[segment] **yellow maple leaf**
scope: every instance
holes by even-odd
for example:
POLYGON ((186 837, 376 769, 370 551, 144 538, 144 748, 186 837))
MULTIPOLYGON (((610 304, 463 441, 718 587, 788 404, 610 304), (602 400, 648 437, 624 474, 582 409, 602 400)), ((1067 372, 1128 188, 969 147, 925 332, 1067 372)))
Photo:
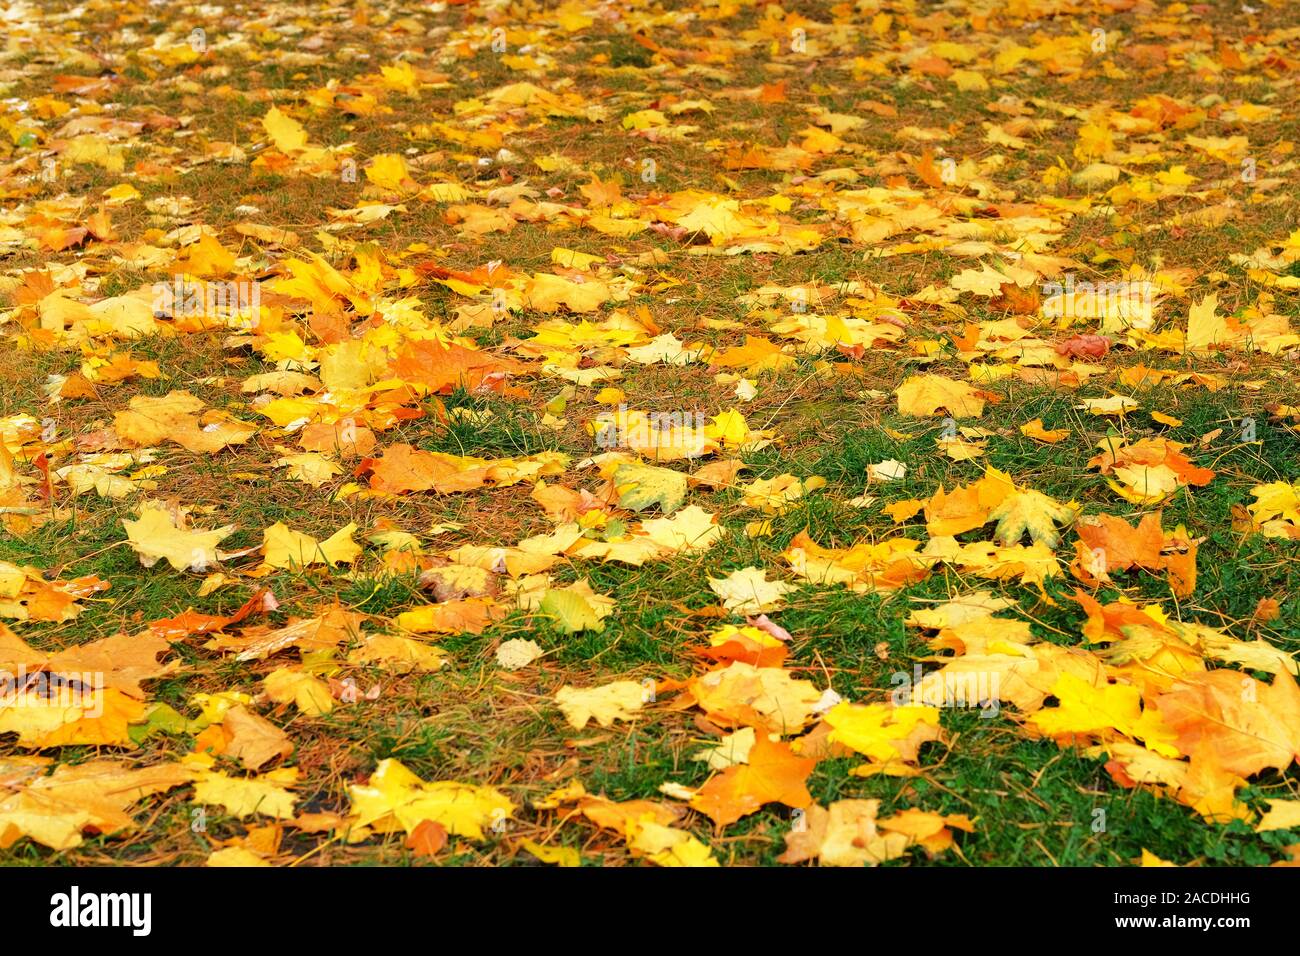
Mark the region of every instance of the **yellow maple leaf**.
POLYGON ((273 866, 263 856, 245 847, 239 846, 230 846, 213 851, 207 858, 204 865, 216 868, 233 867, 237 868, 256 867, 268 867, 273 866))
POLYGON ((583 630, 604 631, 603 620, 612 613, 616 601, 606 596, 595 594, 585 579, 570 586, 548 588, 538 604, 537 610, 543 615, 550 617, 563 633, 570 634, 583 630))
POLYGON ((716 867, 720 865, 713 856, 711 849, 687 831, 661 824, 650 818, 629 826, 628 845, 633 852, 644 857, 655 865, 667 867, 716 867))
MULTIPOLYGON (((256 777, 235 777, 209 767, 195 770, 193 801, 200 804, 219 806, 231 815, 241 819, 257 814, 288 820, 294 816, 295 795, 288 789, 297 782, 298 768, 281 768, 256 777)), ((202 762, 186 757, 194 766, 201 766, 202 762)))
POLYGON ((349 523, 327 539, 320 541, 304 533, 293 531, 280 521, 264 530, 262 547, 265 564, 272 568, 306 567, 315 564, 327 564, 332 567, 338 564, 352 564, 361 553, 361 547, 351 538, 358 526, 354 523, 349 523))
POLYGON ((555 700, 571 726, 579 730, 583 729, 590 720, 594 719, 602 727, 609 727, 617 720, 632 720, 641 709, 648 695, 648 688, 635 681, 623 680, 589 688, 578 688, 566 685, 557 692, 555 700))
POLYGON ((1210 293, 1201 301, 1192 305, 1189 311, 1188 326, 1185 341, 1187 351, 1197 354, 1208 354, 1216 348, 1230 347, 1238 344, 1241 337, 1241 331, 1231 319, 1217 314, 1218 300, 1218 293, 1210 293))
POLYGON ((381 760, 365 785, 354 785, 349 788, 353 814, 359 827, 372 827, 385 833, 400 828, 411 834, 423 821, 432 821, 444 827, 448 834, 483 840, 485 827, 499 828, 515 811, 515 805, 503 794, 494 788, 449 781, 424 782, 397 760, 390 758, 381 760))
POLYGON ((264 688, 268 698, 277 703, 286 703, 292 701, 302 713, 311 716, 318 716, 330 712, 333 708, 333 700, 328 685, 307 673, 287 667, 281 667, 267 675, 264 681, 264 688))
POLYGON ((301 151, 307 144, 308 136, 302 125, 273 106, 262 119, 262 125, 277 149, 285 153, 293 153, 301 151))
POLYGON ((349 664, 376 666, 401 675, 415 670, 431 672, 442 668, 447 661, 439 652, 421 642, 400 636, 380 633, 366 636, 360 646, 350 652, 347 659, 349 664))
POLYGON ((56 851, 69 850, 81 844, 83 830, 92 829, 101 834, 113 834, 136 825, 129 812, 131 806, 150 794, 162 792, 191 782, 193 771, 177 762, 137 768, 123 762, 99 757, 77 765, 63 764, 46 777, 43 773, 47 758, 10 758, 5 761, 5 791, 0 797, 0 848, 7 848, 24 836, 56 851))
POLYGON ((18 733, 18 745, 35 748, 81 745, 134 747, 128 727, 145 720, 146 705, 113 687, 81 688, 65 685, 43 694, 37 686, 25 688, 22 692, 7 694, 0 702, 0 733, 18 733))
POLYGON ((187 247, 185 256, 178 264, 186 272, 196 276, 223 276, 231 272, 236 262, 236 255, 224 248, 218 239, 205 233, 199 237, 198 241, 187 247))
POLYGON ((1261 818, 1255 828, 1257 832, 1263 832, 1282 829, 1300 829, 1300 800, 1292 800, 1281 799, 1266 801, 1270 809, 1261 818))
POLYGON ((810 681, 794 677, 789 671, 775 667, 756 667, 743 661, 733 661, 728 667, 710 672, 693 679, 688 685, 691 694, 713 722, 721 726, 762 725, 774 732, 785 734, 796 733, 812 721, 817 707, 823 696, 822 691, 810 681))
POLYGON ((999 543, 1010 546, 1019 542, 1027 532, 1032 540, 1049 548, 1055 548, 1059 542, 1059 534, 1056 529, 1057 524, 1066 525, 1076 516, 1076 510, 1070 506, 1061 504, 1050 497, 1032 489, 1018 489, 1005 498, 990 511, 987 519, 998 522, 994 537, 999 543))
POLYGON ((723 535, 723 529, 717 522, 716 516, 692 504, 669 518, 658 518, 642 522, 641 530, 649 540, 671 552, 685 552, 707 550, 723 535))
POLYGON ((641 511, 657 504, 664 514, 670 514, 682 505, 687 489, 687 476, 683 473, 637 462, 627 462, 618 465, 613 472, 612 479, 619 497, 618 501, 619 507, 634 511, 641 511))
POLYGON ((283 456, 275 461, 276 467, 287 467, 287 478, 305 483, 316 489, 342 472, 340 466, 332 459, 318 452, 306 452, 283 456))
POLYGON ((979 417, 983 412, 985 401, 980 392, 968 383, 930 374, 911 376, 902 383, 895 392, 900 414, 918 417, 930 417, 943 408, 952 418, 979 417))
POLYGON ((1050 444, 1055 444, 1069 437, 1070 429, 1055 429, 1051 430, 1045 429, 1041 418, 1036 418, 1020 426, 1019 431, 1027 437, 1050 444))
POLYGON ((797 863, 816 858, 824 866, 873 866, 904 855, 911 841, 907 834, 899 832, 880 832, 877 819, 880 801, 876 799, 835 801, 827 809, 814 804, 806 812, 804 827, 786 833, 786 850, 777 860, 783 863, 797 863))
POLYGON ((196 530, 180 525, 166 509, 147 501, 141 508, 136 519, 122 519, 129 543, 139 556, 142 566, 153 567, 160 559, 166 559, 175 570, 204 571, 217 561, 217 545, 236 530, 232 524, 208 531, 196 530))
POLYGON ((293 745, 283 730, 243 706, 229 708, 224 715, 222 725, 228 736, 223 752, 240 760, 247 769, 255 771, 277 757, 287 757, 293 752, 293 745))
POLYGON ((712 417, 711 424, 704 426, 704 434, 724 447, 737 448, 748 446, 755 448, 767 443, 765 433, 752 431, 743 414, 733 408, 724 411, 712 417))
POLYGON ((740 214, 740 205, 738 201, 716 196, 704 196, 703 199, 676 220, 677 225, 691 232, 703 231, 715 246, 748 231, 754 224, 740 214))
POLYGON ((556 275, 540 273, 531 278, 525 286, 524 295, 529 307, 545 313, 555 312, 562 307, 576 313, 593 312, 610 298, 611 292, 607 283, 595 277, 584 277, 580 283, 556 275))
POLYGON ((548 846, 541 844, 534 840, 526 838, 520 841, 519 846, 535 857, 543 862, 557 865, 561 867, 581 867, 581 854, 576 848, 563 846, 548 846))
POLYGON ((1280 538, 1300 538, 1300 483, 1279 481, 1254 486, 1250 492, 1256 500, 1246 508, 1265 536, 1280 538))
POLYGON ((185 391, 175 391, 161 397, 139 395, 132 398, 127 409, 115 413, 114 430, 131 447, 153 446, 169 439, 195 453, 214 453, 229 445, 246 443, 256 430, 254 426, 230 418, 215 410, 209 410, 200 415, 205 407, 203 401, 185 391))
POLYGON ((1165 860, 1143 848, 1141 853, 1140 862, 1140 866, 1156 868, 1173 867, 1177 865, 1165 860))
POLYGON ((380 188, 394 192, 405 192, 419 187, 411 178, 405 161, 400 154, 386 154, 374 155, 365 170, 366 178, 380 188))
POLYGON ((890 702, 863 704, 841 702, 826 713, 825 720, 832 729, 830 739, 866 756, 874 762, 887 764, 896 761, 911 763, 917 760, 917 749, 922 741, 938 739, 939 712, 937 707, 906 704, 899 707, 890 702))
POLYGON ((765 571, 754 566, 733 572, 725 578, 709 578, 709 585, 712 591, 723 599, 724 608, 734 613, 755 615, 774 610, 783 603, 785 595, 798 589, 779 581, 767 581, 765 571))
POLYGON ((1133 685, 1117 683, 1097 687, 1071 673, 1063 673, 1053 686, 1052 693, 1059 701, 1059 706, 1042 710, 1028 717, 1028 723, 1049 736, 1090 735, 1106 736, 1113 731, 1144 741, 1148 749, 1161 756, 1176 757, 1181 753, 1173 743, 1177 736, 1173 729, 1166 726, 1156 711, 1142 708, 1140 689, 1133 685))

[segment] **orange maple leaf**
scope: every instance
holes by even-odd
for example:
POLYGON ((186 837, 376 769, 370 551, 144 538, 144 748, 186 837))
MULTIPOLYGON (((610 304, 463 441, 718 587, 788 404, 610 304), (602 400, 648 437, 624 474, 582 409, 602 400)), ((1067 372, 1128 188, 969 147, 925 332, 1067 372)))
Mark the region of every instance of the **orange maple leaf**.
POLYGON ((691 802, 692 808, 706 814, 719 826, 725 826, 759 809, 767 803, 778 802, 794 808, 807 808, 813 801, 804 783, 817 761, 796 756, 787 744, 771 740, 760 732, 751 751, 748 764, 731 767, 712 779, 699 790, 691 802))

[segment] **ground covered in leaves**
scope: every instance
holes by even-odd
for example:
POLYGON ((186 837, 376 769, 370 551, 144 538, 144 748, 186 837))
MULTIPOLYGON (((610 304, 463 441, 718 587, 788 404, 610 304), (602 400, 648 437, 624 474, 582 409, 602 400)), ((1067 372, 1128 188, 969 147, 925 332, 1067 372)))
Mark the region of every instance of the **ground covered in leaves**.
POLYGON ((0 17, 0 858, 4 863, 698 865, 1275 864, 1300 856, 1300 700, 1295 653, 1300 647, 1299 159, 1300 23, 1287 0, 1193 3, 1108 0, 717 2, 84 4, 13 2, 0 17))

